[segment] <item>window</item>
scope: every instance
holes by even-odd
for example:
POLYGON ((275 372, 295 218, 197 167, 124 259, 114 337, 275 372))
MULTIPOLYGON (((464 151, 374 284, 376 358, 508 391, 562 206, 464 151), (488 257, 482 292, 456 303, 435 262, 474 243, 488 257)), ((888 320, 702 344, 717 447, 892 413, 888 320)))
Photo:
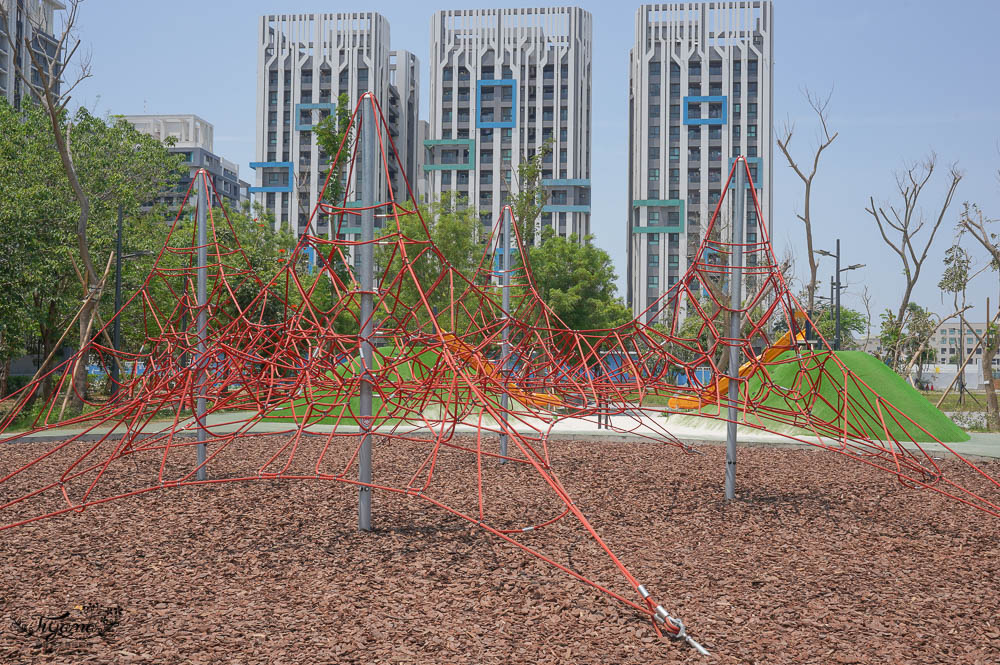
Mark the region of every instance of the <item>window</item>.
POLYGON ((650 112, 650 117, 657 118, 660 114, 661 108, 659 104, 653 104, 649 106, 650 112))
POLYGON ((701 63, 698 61, 690 61, 689 64, 689 76, 701 76, 701 63))
POLYGON ((446 170, 441 172, 441 181, 443 185, 450 185, 452 181, 452 172, 446 170))
POLYGON ((659 180, 659 168, 648 168, 648 176, 649 180, 659 180))
POLYGON ((655 245, 659 243, 659 233, 648 233, 647 236, 647 244, 651 245, 655 245))
POLYGON ((734 82, 732 88, 732 93, 733 97, 739 98, 741 95, 741 82, 734 82))
POLYGON ((736 140, 740 139, 741 135, 741 128, 738 124, 733 126, 732 135, 734 140, 736 140))
POLYGON ((650 253, 648 256, 648 265, 651 267, 659 267, 659 254, 650 253))
POLYGON ((446 67, 443 71, 442 78, 443 76, 443 81, 453 81, 453 69, 450 67, 446 67))
POLYGON ((650 138, 658 138, 660 134, 660 127, 657 125, 651 125, 649 129, 649 134, 650 138))
POLYGON ((748 61, 748 74, 752 76, 758 74, 758 62, 755 58, 748 61))
POLYGON ((680 168, 671 168, 669 174, 670 172, 669 179, 670 183, 673 184, 679 183, 680 179, 680 168))
POLYGON ((676 120, 680 118, 680 104, 672 104, 670 107, 670 119, 676 120))
POLYGON ((657 274, 648 276, 647 284, 648 288, 658 288, 659 282, 657 274))
POLYGON ((660 158, 660 148, 657 146, 652 146, 648 148, 648 157, 650 161, 658 161, 660 158))
POLYGON ((680 97, 680 83, 670 83, 670 95, 673 97, 680 97))
POLYGON ((715 83, 711 83, 709 87, 709 95, 714 96, 722 96, 722 88, 721 83, 715 83))
POLYGON ((671 139, 680 139, 680 126, 674 125, 669 127, 669 134, 671 139))
POLYGON ((733 63, 733 71, 734 77, 738 77, 741 73, 742 67, 741 68, 742 62, 739 60, 735 60, 733 63))
POLYGON ((713 76, 722 74, 722 65, 721 61, 714 60, 710 61, 709 68, 709 74, 713 76))
POLYGON ((670 70, 671 74, 680 74, 680 66, 679 64, 675 62, 671 62, 670 65, 670 70))
POLYGON ((661 72, 661 66, 659 62, 649 62, 649 74, 652 76, 659 76, 661 72))
POLYGON ((693 147, 689 149, 689 161, 700 161, 701 155, 701 151, 700 147, 693 147))
POLYGON ((694 140, 700 140, 701 134, 701 125, 692 125, 688 127, 688 138, 694 140))
POLYGON ((560 120, 565 121, 568 119, 568 111, 567 107, 561 107, 560 112, 560 120))
POLYGON ((501 150, 502 161, 506 163, 510 163, 512 155, 512 149, 508 148, 505 148, 501 150))
POLYGON ((648 226, 654 226, 658 225, 660 217, 659 216, 659 212, 655 210, 649 210, 647 213, 647 219, 649 223, 648 226))
POLYGON ((757 125, 752 124, 747 127, 748 131, 747 136, 750 138, 756 138, 757 134, 757 125))
POLYGON ((649 95, 652 97, 658 97, 660 94, 660 83, 649 83, 649 95))
POLYGON ((695 168, 688 170, 688 179, 689 183, 698 183, 700 180, 700 169, 695 168))
POLYGON ((754 99, 757 95, 757 82, 748 82, 748 96, 754 99))
POLYGON ((481 163, 486 164, 492 163, 493 159, 493 150, 482 150, 480 153, 481 159, 481 163))
POLYGON ((670 161, 678 161, 680 158, 680 147, 669 147, 669 157, 670 161))
POLYGON ((720 125, 713 125, 709 126, 708 135, 710 140, 721 139, 722 130, 720 125))
POLYGON ((758 106, 757 103, 748 103, 748 114, 750 118, 756 118, 757 114, 757 110, 758 106))
POLYGON ((709 157, 709 161, 715 162, 716 161, 720 161, 722 153, 721 148, 715 147, 710 148, 708 153, 709 157))

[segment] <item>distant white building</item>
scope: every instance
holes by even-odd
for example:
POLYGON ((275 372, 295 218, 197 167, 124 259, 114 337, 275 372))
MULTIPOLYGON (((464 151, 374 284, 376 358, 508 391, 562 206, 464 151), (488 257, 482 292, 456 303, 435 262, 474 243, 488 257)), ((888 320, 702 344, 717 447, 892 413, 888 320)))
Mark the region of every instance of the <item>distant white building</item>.
POLYGON ((194 114, 178 114, 174 115, 126 115, 120 116, 140 132, 151 136, 163 142, 172 142, 172 146, 168 147, 169 152, 183 155, 188 166, 188 173, 173 189, 162 192, 157 201, 172 207, 179 206, 196 172, 203 167, 211 175, 215 189, 230 205, 237 206, 244 200, 248 183, 239 180, 239 165, 214 153, 214 128, 212 124, 194 114))
MULTIPOLYGON (((981 365, 982 354, 983 350, 981 346, 977 348, 978 336, 982 336, 987 327, 986 322, 968 322, 963 326, 961 322, 952 320, 944 323, 932 334, 928 347, 934 350, 935 358, 938 363, 951 363, 956 359, 960 364, 970 352, 975 349, 970 365, 976 366, 981 365)), ((993 361, 993 370, 1000 370, 1000 354, 993 361)))
MULTIPOLYGON (((681 2, 640 5, 635 17, 635 40, 630 53, 629 91, 629 176, 627 201, 628 279, 627 298, 636 317, 672 287, 686 271, 703 238, 712 215, 722 195, 735 156, 746 157, 769 233, 771 220, 773 32, 773 8, 770 0, 730 0, 714 2, 681 2)), ((758 243, 758 222, 748 183, 745 242, 758 243)))
MULTIPOLYGON (((319 149, 312 127, 334 111, 340 94, 346 94, 352 111, 363 93, 371 91, 377 96, 402 163, 402 171, 391 159, 387 170, 397 201, 406 202, 403 174, 415 183, 420 151, 417 142, 419 102, 419 61, 411 52, 390 50, 389 22, 377 12, 298 14, 271 14, 260 17, 257 36, 258 56, 256 161, 250 164, 255 170, 255 184, 249 190, 274 217, 277 226, 287 223, 296 236, 304 232, 328 173, 331 157, 319 149)), ((361 198, 360 169, 356 169, 351 183, 345 181, 348 204, 361 198)), ((325 215, 315 220, 314 233, 327 235, 335 232, 325 215)), ((375 193, 379 200, 386 200, 386 177, 380 168, 375 193)), ((354 225, 340 230, 345 239, 351 240, 361 231, 354 225)))
POLYGON ((552 152, 543 160, 541 179, 550 196, 535 227, 550 227, 563 238, 575 233, 580 240, 590 233, 591 141, 592 19, 590 13, 575 7, 550 7, 546 8, 450 10, 435 12, 431 20, 429 131, 424 164, 431 200, 437 200, 446 192, 467 197, 470 205, 478 209, 482 224, 488 231, 517 189, 516 177, 520 161, 533 155, 548 141, 552 140, 552 152))

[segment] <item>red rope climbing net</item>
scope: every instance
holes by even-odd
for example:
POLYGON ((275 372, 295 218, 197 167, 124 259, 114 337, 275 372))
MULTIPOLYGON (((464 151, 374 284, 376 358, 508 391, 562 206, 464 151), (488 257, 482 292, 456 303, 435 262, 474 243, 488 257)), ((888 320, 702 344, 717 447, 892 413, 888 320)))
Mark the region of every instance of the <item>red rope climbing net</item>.
MULTIPOLYGON (((0 455, 0 530, 164 488, 235 481, 304 479, 336 481, 415 497, 455 514, 653 618, 657 632, 684 637, 683 623, 669 616, 604 542, 560 481, 550 457, 550 434, 563 421, 586 422, 690 451, 671 430, 677 416, 729 420, 732 406, 741 428, 766 431, 835 452, 888 472, 910 487, 930 489, 997 517, 999 481, 943 444, 848 369, 816 331, 785 283, 771 247, 747 162, 738 158, 688 271, 637 319, 611 330, 570 331, 540 299, 515 222, 511 268, 505 272, 496 261, 502 224, 496 223, 475 270, 461 272, 438 249, 409 189, 399 194, 386 185, 387 199, 369 208, 356 207, 349 190, 340 201, 318 203, 292 255, 273 279, 261 279, 204 171, 194 180, 149 277, 115 316, 140 317, 146 340, 138 352, 115 351, 103 325, 87 346, 12 397, 13 408, 0 425, 0 444, 21 443, 43 435, 59 438, 37 458, 13 468, 0 455), (577 521, 636 594, 629 598, 546 554, 536 534, 564 520, 577 521), (531 469, 552 501, 536 515, 518 518, 491 510, 491 478, 502 472, 501 461, 531 469), (745 172, 752 221, 743 244, 745 295, 741 307, 730 307, 728 293, 733 274, 731 183, 738 168, 745 172), (374 314, 363 322, 356 262, 362 241, 349 240, 365 210, 376 215, 374 314), (123 368, 111 398, 97 400, 73 380, 80 363, 123 368), (207 244, 199 244, 190 218, 190 197, 199 187, 209 192, 207 244), (375 436, 375 481, 367 485, 356 480, 362 432, 375 436), (434 493, 443 467, 470 488, 461 506, 434 493), (374 383, 374 416, 362 420, 357 397, 365 375, 374 383), (972 480, 947 477, 933 455, 952 452, 972 480), (199 250, 207 252, 207 304, 199 306, 196 295, 199 250), (366 368, 359 358, 364 324, 371 323, 374 358, 366 368), (249 458, 241 443, 266 435, 272 443, 263 457, 249 458), (387 453, 398 446, 417 453, 408 467, 387 453), (741 366, 735 379, 727 360, 731 347, 738 348, 741 366), (300 268, 306 255, 315 258, 319 279, 300 268), (733 312, 740 316, 740 337, 727 334, 733 312), (81 415, 67 416, 76 399, 88 405, 81 415), (509 278, 510 306, 503 308, 504 276, 509 278), (204 421, 195 417, 199 398, 207 403, 204 421), (507 456, 496 447, 501 434, 510 442, 507 456), (204 442, 207 458, 199 464, 194 450, 204 442), (736 403, 727 396, 730 379, 738 386, 736 403), (322 220, 331 230, 325 237, 315 232, 322 220)), ((389 183, 392 170, 403 170, 377 102, 370 94, 359 103, 337 157, 353 181, 363 105, 371 104, 382 181, 389 183)))

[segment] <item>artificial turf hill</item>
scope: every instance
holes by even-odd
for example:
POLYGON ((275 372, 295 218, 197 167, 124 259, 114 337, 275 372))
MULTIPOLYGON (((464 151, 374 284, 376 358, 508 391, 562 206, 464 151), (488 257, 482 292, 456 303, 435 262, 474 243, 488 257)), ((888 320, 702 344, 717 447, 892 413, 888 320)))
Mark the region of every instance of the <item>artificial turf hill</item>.
MULTIPOLYGON (((856 404, 874 404, 876 393, 926 430, 926 433, 906 422, 906 431, 886 415, 885 419, 889 433, 900 440, 956 442, 969 441, 969 435, 938 409, 919 392, 878 359, 862 351, 838 351, 836 356, 869 387, 867 389, 851 379, 847 381, 848 402, 856 404)), ((821 377, 821 365, 826 365, 829 373, 819 384, 818 391, 822 399, 814 400, 811 413, 818 419, 825 421, 835 420, 838 415, 828 403, 839 404, 844 387, 844 378, 827 354, 819 354, 804 367, 794 360, 793 352, 789 351, 779 356, 769 370, 771 381, 780 388, 787 389, 798 386, 811 386, 821 377)), ((850 412, 849 421, 867 433, 868 439, 885 439, 883 428, 877 414, 858 409, 850 412)), ((763 400, 763 406, 781 409, 792 408, 788 398, 773 391, 763 400)), ((748 392, 752 395, 761 387, 764 377, 758 375, 748 380, 748 392)))

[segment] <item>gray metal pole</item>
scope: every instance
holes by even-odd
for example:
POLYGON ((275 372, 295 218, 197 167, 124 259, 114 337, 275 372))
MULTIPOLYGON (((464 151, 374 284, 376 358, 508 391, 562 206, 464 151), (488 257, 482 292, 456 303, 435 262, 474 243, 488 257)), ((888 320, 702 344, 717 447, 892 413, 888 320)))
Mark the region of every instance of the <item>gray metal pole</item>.
POLYGON ((206 469, 202 466, 206 459, 206 448, 207 432, 205 427, 206 401, 204 394, 207 377, 206 343, 207 333, 207 213, 209 199, 207 192, 207 172, 199 170, 196 176, 198 180, 197 223, 198 244, 197 261, 197 301, 198 309, 197 322, 198 340, 197 344, 199 379, 196 383, 199 393, 197 400, 196 417, 199 424, 197 435, 197 462, 200 467, 197 472, 197 480, 202 481, 207 479, 206 469))
MULTIPOLYGON (((505 207, 503 211, 502 248, 503 284, 502 303, 504 314, 504 326, 501 333, 502 343, 502 357, 503 365, 502 380, 506 383, 510 364, 509 358, 510 350, 509 337, 510 281, 510 254, 511 210, 505 207)), ((502 410, 501 417, 505 429, 508 419, 507 415, 508 397, 506 390, 501 393, 500 401, 502 410)), ((500 454, 506 458, 508 450, 508 437, 505 431, 500 433, 500 454)), ((501 459, 501 464, 505 464, 507 459, 501 459)))
POLYGON ((736 163, 732 243, 733 247, 730 281, 731 301, 730 326, 729 335, 731 339, 730 347, 728 396, 729 406, 728 413, 725 482, 725 497, 728 502, 735 498, 735 474, 737 459, 737 420, 739 416, 737 405, 739 398, 739 374, 741 350, 741 338, 742 278, 744 230, 746 222, 745 207, 746 198, 745 177, 745 161, 741 156, 736 163))
POLYGON ((112 380, 110 393, 113 397, 118 391, 118 384, 120 380, 119 365, 120 359, 117 354, 121 350, 120 329, 120 319, 119 312, 121 308, 122 290, 122 267, 123 207, 119 203, 118 208, 116 243, 116 255, 115 260, 116 268, 114 302, 113 342, 114 350, 116 356, 111 363, 110 371, 112 380))
POLYGON ((840 238, 836 240, 836 298, 834 348, 838 352, 841 346, 841 276, 840 259, 841 255, 840 246, 840 238))
MULTIPOLYGON (((371 92, 362 96, 362 141, 361 145, 362 167, 360 171, 363 211, 361 217, 361 235, 359 277, 361 292, 361 312, 360 350, 361 354, 360 413, 361 445, 359 455, 359 482, 371 484, 372 480, 372 400, 373 388, 370 372, 373 355, 372 339, 373 329, 373 288, 374 210, 370 207, 375 204, 376 154, 376 123, 371 92)), ((373 530, 371 514, 372 494, 370 486, 362 485, 359 489, 359 531, 369 531, 373 530)))

